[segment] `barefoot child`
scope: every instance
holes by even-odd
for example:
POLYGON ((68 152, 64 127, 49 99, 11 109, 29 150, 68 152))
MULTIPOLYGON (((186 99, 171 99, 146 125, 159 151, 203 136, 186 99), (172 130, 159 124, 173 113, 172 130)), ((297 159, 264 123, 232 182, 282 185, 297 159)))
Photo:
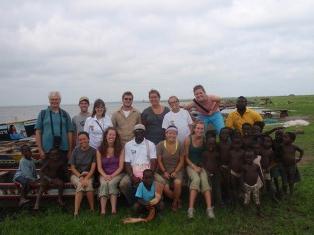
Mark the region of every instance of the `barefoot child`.
POLYGON ((231 179, 230 177, 232 196, 232 202, 233 206, 235 206, 240 195, 241 183, 241 174, 242 168, 244 161, 244 151, 242 148, 242 142, 241 138, 235 137, 237 138, 233 138, 232 143, 232 148, 230 152, 230 160, 229 164, 231 179))
POLYGON ((221 178, 219 168, 219 153, 216 142, 216 138, 214 137, 209 137, 207 140, 207 144, 206 149, 202 154, 203 166, 207 173, 210 184, 211 183, 213 199, 214 203, 217 207, 222 205, 221 190, 221 178))
POLYGON ((40 170, 40 187, 36 200, 34 208, 34 210, 38 210, 39 209, 39 205, 43 192, 49 189, 50 184, 56 185, 58 189, 58 203, 60 206, 64 206, 63 195, 63 189, 65 178, 64 166, 64 162, 60 156, 59 151, 57 150, 51 150, 47 155, 44 163, 41 169, 40 170))
POLYGON ((142 181, 137 188, 135 196, 136 197, 136 201, 134 205, 134 208, 135 212, 139 213, 148 210, 152 207, 156 207, 159 211, 163 209, 163 203, 161 200, 161 194, 157 192, 157 183, 154 182, 154 174, 152 170, 148 169, 145 169, 143 173, 143 179, 142 181))
POLYGON ((14 176, 13 181, 19 183, 21 186, 21 195, 19 203, 19 206, 21 206, 29 201, 26 197, 29 191, 31 186, 35 183, 37 179, 37 175, 35 166, 35 162, 32 158, 32 153, 30 147, 27 145, 23 145, 21 148, 21 152, 23 156, 19 163, 19 166, 14 176))
POLYGON ((243 186, 244 188, 244 205, 247 206, 249 205, 251 194, 253 194, 253 199, 256 205, 258 215, 260 215, 261 211, 260 210, 260 204, 259 189, 258 180, 259 176, 262 181, 263 181, 263 176, 260 167, 253 162, 254 156, 255 155, 254 150, 247 149, 244 154, 245 162, 245 163, 242 167, 243 186))
MULTIPOLYGON (((282 161, 285 179, 285 183, 288 183, 289 187, 290 194, 292 195, 294 190, 294 185, 297 171, 297 167, 296 163, 300 162, 303 156, 304 152, 302 149, 292 143, 294 142, 296 137, 295 133, 291 132, 287 132, 283 135, 282 156, 282 161), (299 152, 299 156, 297 158, 296 156, 296 152, 299 152)), ((286 185, 284 185, 283 188, 286 189, 286 185)))
POLYGON ((220 161, 220 171, 222 179, 221 180, 221 186, 222 194, 224 202, 229 202, 231 198, 230 185, 230 171, 229 167, 230 155, 231 144, 230 140, 232 129, 231 129, 227 127, 221 129, 219 136, 219 141, 218 145, 220 161))

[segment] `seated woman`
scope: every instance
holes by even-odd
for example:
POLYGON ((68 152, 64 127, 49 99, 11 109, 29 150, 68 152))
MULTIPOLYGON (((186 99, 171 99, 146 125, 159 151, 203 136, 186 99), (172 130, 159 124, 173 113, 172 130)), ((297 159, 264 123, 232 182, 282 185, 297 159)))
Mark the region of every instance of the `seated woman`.
POLYGON ((166 130, 165 134, 166 136, 166 140, 160 142, 157 146, 157 153, 158 169, 155 175, 156 181, 164 185, 164 194, 173 200, 172 206, 172 210, 175 211, 181 207, 181 193, 183 173, 184 157, 184 147, 180 145, 179 141, 177 139, 178 129, 174 126, 169 126, 166 130), (173 184, 173 190, 169 187, 173 184))
POLYGON ((111 210, 112 214, 116 214, 117 197, 119 193, 118 187, 119 183, 123 177, 124 156, 121 143, 120 138, 115 128, 109 127, 104 134, 103 142, 99 149, 97 153, 97 163, 98 171, 100 175, 99 181, 100 181, 99 193, 101 209, 101 215, 105 215, 106 211, 107 200, 110 199, 111 205, 111 210))
POLYGON ((94 174, 96 167, 96 150, 89 146, 89 136, 87 132, 82 131, 78 133, 78 139, 79 145, 73 150, 72 155, 68 163, 71 165, 72 176, 71 174, 71 183, 76 187, 74 216, 78 215, 80 207, 83 197, 83 192, 86 192, 86 194, 89 205, 91 211, 94 211, 94 191, 92 183, 94 174))
POLYGON ((10 137, 11 140, 18 140, 26 137, 21 133, 17 133, 16 127, 12 124, 9 126, 9 130, 8 130, 10 137))
POLYGON ((194 127, 193 134, 186 138, 184 145, 185 145, 185 154, 186 152, 185 158, 187 165, 187 173, 190 179, 190 187, 189 185, 190 191, 189 197, 188 218, 194 218, 194 210, 195 212, 194 206, 195 202, 198 192, 202 192, 206 203, 207 208, 206 213, 209 218, 215 218, 212 205, 211 204, 211 195, 210 191, 211 189, 209 185, 208 178, 206 171, 202 166, 202 153, 204 150, 204 123, 202 122, 197 122, 194 127))

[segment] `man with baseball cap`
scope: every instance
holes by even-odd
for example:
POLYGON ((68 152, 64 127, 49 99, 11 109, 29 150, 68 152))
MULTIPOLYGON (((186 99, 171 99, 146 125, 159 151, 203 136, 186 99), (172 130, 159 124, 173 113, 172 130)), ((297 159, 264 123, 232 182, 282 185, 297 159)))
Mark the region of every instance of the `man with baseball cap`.
POLYGON ((85 96, 84 96, 79 99, 79 101, 80 113, 76 115, 72 118, 72 122, 74 129, 73 142, 73 146, 75 146, 78 144, 77 139, 77 134, 83 130, 86 119, 91 115, 88 111, 89 105, 89 98, 85 96))
POLYGON ((124 150, 125 158, 125 170, 127 174, 124 176, 120 182, 120 189, 126 198, 129 204, 132 205, 135 200, 134 194, 136 188, 141 181, 143 176, 143 171, 146 169, 150 169, 154 171, 156 167, 156 161, 157 157, 155 144, 148 140, 144 137, 145 133, 145 126, 142 124, 136 124, 133 129, 134 135, 135 137, 130 141, 125 144, 125 152, 124 150))

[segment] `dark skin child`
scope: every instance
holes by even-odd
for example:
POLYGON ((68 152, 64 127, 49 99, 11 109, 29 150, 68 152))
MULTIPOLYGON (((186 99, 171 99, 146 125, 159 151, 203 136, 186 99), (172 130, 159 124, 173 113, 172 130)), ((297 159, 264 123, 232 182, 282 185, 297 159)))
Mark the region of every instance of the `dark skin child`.
POLYGON ((288 133, 285 133, 283 136, 282 155, 282 161, 284 166, 292 166, 294 165, 302 159, 304 152, 302 149, 297 146, 293 144, 294 141, 288 133), (296 152, 300 153, 298 157, 296 157, 296 152))
POLYGON ((273 145, 272 140, 270 136, 265 136, 264 138, 262 151, 261 166, 263 170, 267 170, 268 171, 270 167, 271 162, 272 162, 275 157, 275 154, 272 148, 273 145))
POLYGON ((238 139, 234 139, 232 145, 232 149, 230 152, 230 160, 229 165, 230 169, 237 173, 239 173, 241 172, 241 168, 243 164, 244 160, 244 150, 240 147, 242 147, 242 143, 241 139, 237 138, 238 139))
POLYGON ((207 150, 202 153, 203 165, 204 169, 210 174, 214 174, 218 172, 219 168, 218 169, 219 163, 218 165, 219 158, 219 154, 215 138, 211 137, 207 140, 207 150))
POLYGON ((219 145, 218 143, 220 157, 221 165, 229 165, 230 158, 230 154, 231 144, 229 141, 230 133, 228 129, 222 129, 220 133, 219 139, 220 139, 219 145))
POLYGON ((246 151, 244 155, 245 159, 245 163, 242 168, 242 170, 243 182, 251 186, 255 185, 257 183, 258 177, 259 176, 263 181, 263 176, 259 166, 252 162, 254 161, 255 155, 254 151, 246 151))

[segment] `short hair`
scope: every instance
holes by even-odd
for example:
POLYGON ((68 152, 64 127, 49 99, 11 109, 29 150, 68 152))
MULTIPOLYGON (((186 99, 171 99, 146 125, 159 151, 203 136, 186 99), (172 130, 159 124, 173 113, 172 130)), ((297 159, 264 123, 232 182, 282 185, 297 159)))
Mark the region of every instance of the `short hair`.
POLYGON ((171 96, 168 98, 168 102, 169 104, 169 100, 173 98, 175 98, 179 103, 179 100, 177 96, 171 96))
POLYGON ((23 144, 20 148, 20 150, 21 152, 25 150, 31 150, 30 146, 26 144, 23 144))
POLYGON ((161 97, 159 91, 155 89, 151 89, 149 92, 149 98, 151 94, 155 94, 160 98, 161 97))
POLYGON ((8 129, 9 134, 13 134, 13 127, 15 127, 12 123, 9 127, 9 131, 8 129))
POLYGON ((262 129, 260 130, 263 130, 265 126, 265 123, 262 121, 258 121, 254 122, 253 126, 258 126, 262 129))
POLYGON ((211 138, 211 137, 216 139, 217 133, 216 135, 216 130, 207 130, 205 134, 205 136, 206 140, 210 138, 211 138))
POLYGON ((194 92, 199 89, 200 89, 205 92, 206 92, 203 86, 201 85, 196 85, 195 87, 194 85, 193 92, 194 92))
POLYGON ((102 117, 104 117, 106 112, 105 102, 101 99, 96 99, 94 103, 92 114, 92 117, 94 117, 96 113, 96 107, 102 106, 104 107, 104 111, 102 117))
POLYGON ((292 141, 295 141, 296 137, 296 134, 293 132, 286 132, 286 133, 292 141))
POLYGON ((153 177, 153 171, 150 169, 145 169, 143 172, 143 176, 149 174, 151 174, 153 177))
POLYGON ((132 100, 133 99, 133 95, 131 91, 127 91, 122 94, 122 99, 126 96, 132 96, 132 100))
POLYGON ((78 136, 83 135, 87 136, 88 140, 89 138, 89 133, 85 131, 80 131, 77 136, 80 137, 78 136))
POLYGON ((238 100, 240 99, 244 99, 247 103, 247 99, 243 96, 240 96, 236 99, 238 100))
POLYGON ((61 95, 59 91, 53 91, 49 92, 48 98, 50 99, 52 97, 56 96, 60 98, 61 100, 61 95))
POLYGON ((244 129, 242 128, 246 126, 251 128, 253 126, 251 124, 246 122, 247 123, 243 123, 241 127, 242 129, 244 129))

